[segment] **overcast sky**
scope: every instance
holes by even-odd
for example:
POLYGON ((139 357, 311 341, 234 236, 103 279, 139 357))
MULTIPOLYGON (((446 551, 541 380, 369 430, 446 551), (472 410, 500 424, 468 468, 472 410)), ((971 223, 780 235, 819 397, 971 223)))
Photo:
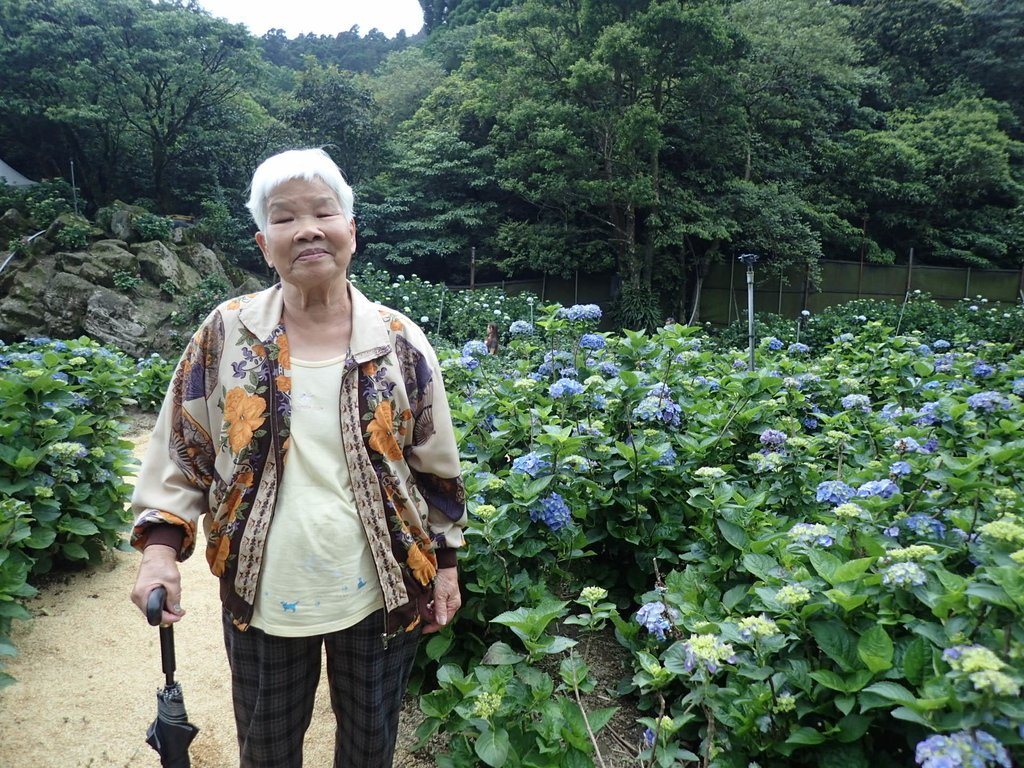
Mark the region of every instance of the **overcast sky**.
POLYGON ((419 33, 423 23, 422 10, 418 0, 200 0, 199 4, 214 16, 224 18, 233 23, 244 23, 253 35, 259 37, 272 28, 282 28, 289 38, 305 33, 333 35, 347 31, 357 24, 363 36, 375 27, 391 39, 403 28, 409 36, 419 33))

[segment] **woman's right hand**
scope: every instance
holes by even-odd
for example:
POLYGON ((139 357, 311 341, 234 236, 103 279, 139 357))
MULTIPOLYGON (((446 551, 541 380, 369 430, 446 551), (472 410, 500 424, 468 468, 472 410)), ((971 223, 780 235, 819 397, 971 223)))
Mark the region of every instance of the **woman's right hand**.
POLYGON ((160 544, 152 544, 145 548, 135 584, 131 594, 132 601, 145 616, 147 600, 150 592, 158 586, 162 586, 167 590, 167 594, 160 623, 169 624, 179 621, 186 612, 180 607, 181 595, 181 583, 176 550, 172 547, 160 544))

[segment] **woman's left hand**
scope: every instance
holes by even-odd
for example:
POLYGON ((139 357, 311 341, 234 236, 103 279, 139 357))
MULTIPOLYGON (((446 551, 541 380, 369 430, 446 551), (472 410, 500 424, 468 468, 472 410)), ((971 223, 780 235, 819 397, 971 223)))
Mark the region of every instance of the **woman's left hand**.
POLYGON ((424 626, 423 633, 427 634, 439 631, 448 623, 461 606, 462 602, 458 581, 457 567, 438 569, 435 579, 433 598, 433 604, 434 620, 424 626))

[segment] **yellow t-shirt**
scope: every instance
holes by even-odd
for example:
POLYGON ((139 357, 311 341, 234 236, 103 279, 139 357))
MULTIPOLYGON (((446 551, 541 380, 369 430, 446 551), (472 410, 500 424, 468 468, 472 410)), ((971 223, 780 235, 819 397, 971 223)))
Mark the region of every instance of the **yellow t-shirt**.
POLYGON ((347 464, 342 446, 338 403, 345 356, 321 362, 307 362, 291 358, 291 407, 290 444, 274 518, 268 535, 252 625, 271 635, 295 637, 323 634, 351 627, 384 605, 382 589, 356 508, 347 464))

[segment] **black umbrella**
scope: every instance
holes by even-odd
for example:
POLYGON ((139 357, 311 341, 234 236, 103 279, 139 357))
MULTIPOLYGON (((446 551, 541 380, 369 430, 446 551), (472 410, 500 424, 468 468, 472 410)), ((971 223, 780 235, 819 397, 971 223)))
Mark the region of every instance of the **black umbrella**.
MULTIPOLYGON (((180 684, 173 679, 175 664, 173 629, 171 625, 160 625, 160 632, 162 668, 165 675, 165 686, 157 691, 157 717, 148 728, 146 741, 160 755, 162 768, 190 768, 188 748, 200 729, 188 722, 180 684)), ((147 604, 147 619, 152 626, 160 624, 166 592, 165 587, 157 587, 149 593, 147 604)))

